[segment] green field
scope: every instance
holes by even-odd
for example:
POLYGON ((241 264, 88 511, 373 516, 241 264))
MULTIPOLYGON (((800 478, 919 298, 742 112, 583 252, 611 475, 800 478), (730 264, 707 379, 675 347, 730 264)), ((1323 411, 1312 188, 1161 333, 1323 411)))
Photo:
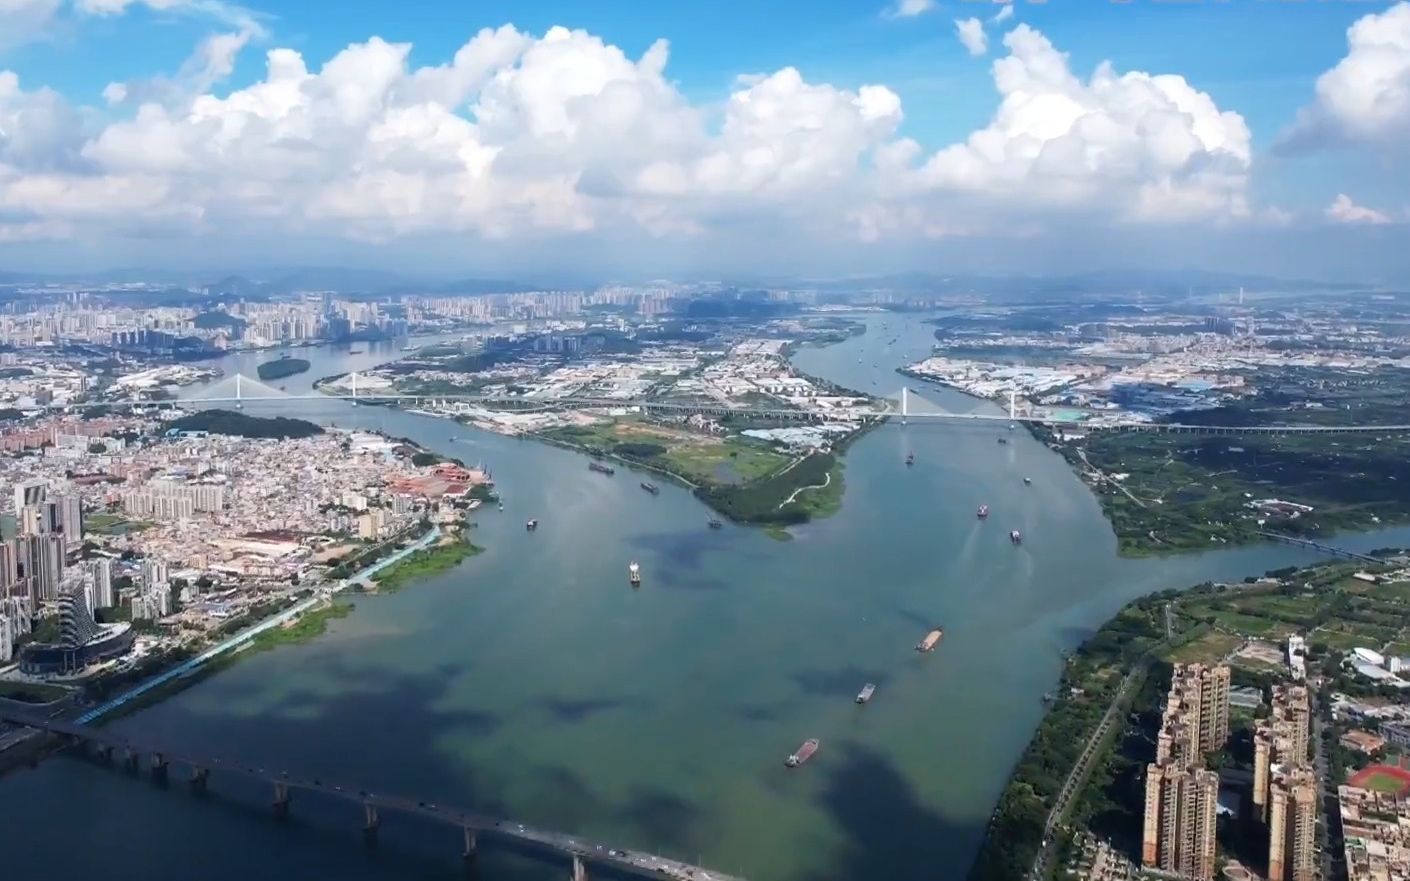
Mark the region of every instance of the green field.
POLYGON ((1377 771, 1367 775, 1358 784, 1363 788, 1377 792, 1395 794, 1401 793, 1406 787, 1405 781, 1401 778, 1392 774, 1377 771))
POLYGON ((139 521, 129 520, 121 514, 113 513, 100 513, 89 515, 84 518, 84 526, 85 530, 93 533, 105 535, 120 535, 143 530, 149 528, 151 524, 139 521))
POLYGON ((1174 663, 1213 663, 1221 661, 1242 644, 1240 637, 1219 631, 1210 631, 1203 636, 1172 649, 1163 655, 1164 660, 1174 663))
POLYGON ((724 438, 679 430, 634 420, 620 420, 585 426, 563 427, 546 432, 546 436, 603 454, 608 454, 672 473, 697 486, 743 484, 771 475, 789 464, 790 458, 764 443, 735 437, 724 438))

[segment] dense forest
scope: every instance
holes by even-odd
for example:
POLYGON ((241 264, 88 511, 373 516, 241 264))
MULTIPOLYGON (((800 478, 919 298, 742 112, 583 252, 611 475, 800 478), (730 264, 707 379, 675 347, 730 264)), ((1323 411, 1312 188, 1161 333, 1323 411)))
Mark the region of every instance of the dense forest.
POLYGON ((260 380, 274 380, 305 372, 310 369, 310 362, 306 360, 286 357, 258 365, 257 373, 260 380))
POLYGON ((304 420, 279 417, 266 418, 250 416, 239 412, 221 409, 201 410, 167 424, 168 431, 187 432, 202 432, 251 438, 302 438, 320 434, 323 430, 320 426, 304 420))

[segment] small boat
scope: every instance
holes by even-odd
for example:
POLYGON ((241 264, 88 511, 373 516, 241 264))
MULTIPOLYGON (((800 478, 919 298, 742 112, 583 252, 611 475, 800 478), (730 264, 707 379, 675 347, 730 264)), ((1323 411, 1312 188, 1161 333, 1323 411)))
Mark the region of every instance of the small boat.
POLYGON ((526 523, 526 531, 535 531, 539 522, 535 519, 529 519, 526 523))
POLYGON ((707 524, 710 529, 721 529, 723 525, 722 521, 713 518, 708 520, 707 524))
POLYGON ((804 742, 795 753, 789 755, 785 761, 786 766, 792 768, 797 767, 805 762, 816 752, 820 745, 818 740, 814 738, 804 742))
POLYGON ((1012 530, 1010 533, 1011 542, 1016 545, 1021 544, 1022 536, 1019 530, 1012 530))
POLYGON ((977 510, 977 517, 982 520, 987 518, 989 514, 989 507, 985 504, 980 504, 977 510))
POLYGON ((649 482, 641 482, 640 487, 647 492, 654 495, 659 494, 659 487, 649 482))
POLYGON ((1025 485, 1031 485, 1033 480, 1029 477, 1025 477, 1024 476, 1023 481, 1025 485))
POLYGON ((634 586, 639 586, 641 582, 641 577, 639 564, 633 560, 628 567, 630 584, 634 586))
POLYGON ((913 451, 906 456, 905 463, 908 466, 913 466, 915 459, 913 451))
POLYGON ((501 502, 499 503, 498 504, 498 510, 502 512, 504 509, 503 503, 501 502))
POLYGON ((1001 436, 997 438, 997 442, 1001 445, 1006 445, 1008 442, 1008 438, 1001 436))
POLYGON ((876 686, 871 683, 866 683, 855 699, 857 704, 864 704, 868 702, 874 693, 876 686))
POLYGON ((1008 424, 1008 429, 1009 431, 1013 431, 1017 428, 1016 424, 1012 422, 1008 424))
POLYGON ((615 474, 615 469, 600 462, 594 461, 588 464, 589 470, 610 476, 615 474))
POLYGON ((932 651, 943 637, 944 633, 943 627, 939 627, 929 632, 915 648, 917 652, 926 653, 932 651))

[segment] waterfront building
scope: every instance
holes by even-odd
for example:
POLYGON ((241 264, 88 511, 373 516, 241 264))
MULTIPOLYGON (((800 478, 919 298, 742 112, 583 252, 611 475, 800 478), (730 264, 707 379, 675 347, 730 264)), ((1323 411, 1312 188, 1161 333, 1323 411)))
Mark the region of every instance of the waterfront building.
POLYGON ((124 623, 100 625, 93 619, 82 590, 65 591, 58 599, 58 639, 52 643, 31 643, 22 649, 20 665, 22 672, 33 674, 70 673, 79 671, 91 663, 120 655, 130 650, 134 637, 130 624, 124 623))
POLYGON ((1227 665, 1176 664, 1164 714, 1167 723, 1175 720, 1187 727, 1192 745, 1199 755, 1220 749, 1228 738, 1229 720, 1230 670, 1227 665))
POLYGON ((1142 862, 1144 866, 1202 881, 1213 881, 1215 868, 1216 814, 1218 791, 1218 775, 1202 768, 1153 763, 1147 767, 1146 792, 1142 849, 1142 862))

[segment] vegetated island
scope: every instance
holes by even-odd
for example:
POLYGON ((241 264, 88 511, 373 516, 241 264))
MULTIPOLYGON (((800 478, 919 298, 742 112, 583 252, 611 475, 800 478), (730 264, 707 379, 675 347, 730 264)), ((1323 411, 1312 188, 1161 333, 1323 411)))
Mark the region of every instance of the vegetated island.
POLYGON ((257 365, 258 378, 262 380, 275 380, 305 372, 310 369, 310 362, 305 359, 282 357, 278 359, 257 365))
POLYGON ((304 420, 281 417, 255 417, 240 412, 222 409, 209 409, 195 412, 166 423, 165 430, 169 432, 201 432, 250 438, 272 438, 283 439, 308 437, 320 434, 324 431, 319 425, 304 420))
MULTIPOLYGON (((1383 695, 1395 691, 1342 669, 1342 660, 1357 646, 1373 649, 1389 657, 1410 653, 1410 581, 1404 551, 1385 550, 1372 553, 1386 560, 1384 566, 1346 562, 1271 571, 1236 584, 1205 583, 1184 591, 1170 589, 1128 603, 1069 656, 1057 687, 1044 700, 1051 702, 1000 797, 968 881, 1007 881, 1027 877, 1043 844, 1047 816, 1103 717, 1114 703, 1117 719, 1090 761, 1085 779, 1075 779, 1074 793, 1056 833, 1064 837, 1055 844, 1061 861, 1076 856, 1078 840, 1089 831, 1110 842, 1139 866, 1144 805, 1144 769, 1152 759, 1162 708, 1174 663, 1229 663, 1233 687, 1257 687, 1264 694, 1262 711, 1231 707, 1231 730, 1226 746, 1206 762, 1210 767, 1252 770, 1253 756, 1252 723, 1259 712, 1265 713, 1272 684, 1288 679, 1286 668, 1274 659, 1287 657, 1283 645, 1290 634, 1304 636, 1307 671, 1319 670, 1326 677, 1317 703, 1328 706, 1331 691, 1351 695, 1383 695), (1125 690, 1121 687, 1128 673, 1135 672, 1125 690)), ((1331 788, 1334 792, 1349 761, 1350 752, 1338 746, 1342 722, 1328 725, 1331 788)), ((1266 832, 1248 847, 1255 858, 1268 856, 1266 832)), ((1219 838, 1226 850, 1240 835, 1237 828, 1219 838)))
POLYGON ((612 458, 657 472, 689 487, 695 495, 720 514, 737 522, 781 528, 830 515, 840 508, 844 490, 841 454, 845 442, 829 451, 815 451, 792 454, 772 444, 741 436, 722 437, 706 435, 634 419, 618 419, 586 426, 566 426, 541 432, 540 437, 599 457, 612 458))

